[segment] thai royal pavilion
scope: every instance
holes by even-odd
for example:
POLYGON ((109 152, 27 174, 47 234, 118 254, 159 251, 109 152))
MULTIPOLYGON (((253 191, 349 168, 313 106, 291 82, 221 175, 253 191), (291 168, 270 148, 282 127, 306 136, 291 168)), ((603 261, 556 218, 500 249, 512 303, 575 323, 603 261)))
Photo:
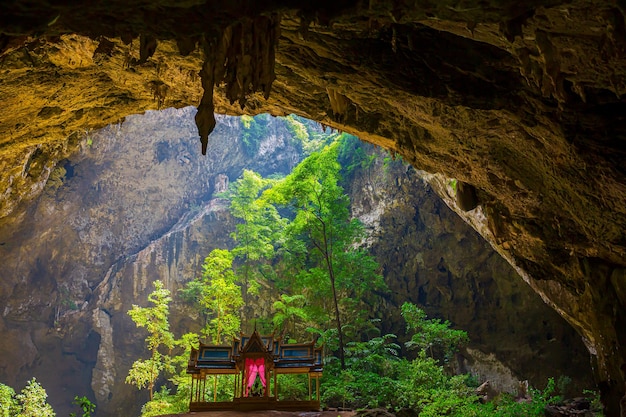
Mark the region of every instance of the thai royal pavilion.
POLYGON ((192 377, 190 411, 231 410, 297 410, 301 411, 320 410, 319 381, 323 369, 321 348, 315 348, 315 342, 296 344, 283 343, 281 339, 275 339, 273 335, 261 336, 256 330, 249 336, 242 335, 240 339, 234 339, 232 345, 210 345, 200 344, 199 349, 192 349, 187 371, 192 377), (278 374, 303 374, 308 376, 308 400, 279 400, 280 388, 278 374), (217 401, 216 396, 207 395, 207 376, 234 375, 234 396, 231 401, 217 401))

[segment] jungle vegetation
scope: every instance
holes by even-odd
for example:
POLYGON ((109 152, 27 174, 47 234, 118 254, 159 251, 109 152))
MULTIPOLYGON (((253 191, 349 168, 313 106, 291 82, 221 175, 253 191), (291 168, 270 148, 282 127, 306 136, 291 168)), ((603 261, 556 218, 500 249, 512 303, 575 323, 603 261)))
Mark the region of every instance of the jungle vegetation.
MULTIPOLYGON (((150 400, 142 407, 142 417, 188 412, 191 379, 185 372, 191 348, 200 342, 221 344, 255 328, 264 334, 274 333, 289 341, 306 341, 315 338, 324 347, 325 365, 321 391, 323 407, 380 408, 422 417, 543 416, 546 405, 558 402, 560 398, 555 381, 549 380, 544 390, 531 389, 529 398, 519 402, 510 394, 502 394, 494 400, 484 403, 475 391, 480 382, 471 375, 455 375, 450 365, 455 353, 468 341, 468 333, 453 328, 450 322, 429 318, 418 306, 408 303, 397 307, 406 324, 405 343, 400 343, 396 334, 382 334, 380 322, 371 312, 387 291, 379 266, 364 245, 368 234, 361 223, 350 216, 350 200, 344 189, 343 176, 359 169, 368 169, 376 159, 354 136, 336 132, 322 132, 309 121, 289 115, 287 125, 293 140, 307 157, 288 175, 282 178, 265 178, 247 169, 223 196, 230 201, 230 212, 237 220, 232 247, 215 249, 206 255, 201 273, 173 295, 159 280, 142 306, 134 305, 128 314, 145 335, 146 357, 136 359, 125 380, 139 389, 147 389, 150 400), (198 329, 176 336, 170 329, 170 303, 178 303, 199 312, 202 319, 198 329)), ((33 378, 20 393, 0 383, 0 417, 55 416, 43 387, 33 378)), ((241 117, 244 151, 254 155, 268 125, 267 116, 245 117, 241 117)), ((297 375, 280 375, 280 399, 304 398, 307 394, 306 382, 297 375)), ((233 396, 233 378, 221 375, 206 386, 208 396, 216 400, 230 400, 233 396)), ((87 398, 77 396, 73 404, 81 408, 83 417, 89 417, 96 407, 87 398)), ((385 166, 402 162, 392 158, 385 158, 385 166)))
MULTIPOLYGON (((554 380, 549 380, 544 390, 531 390, 531 396, 521 403, 509 394, 502 394, 494 401, 483 403, 475 391, 480 382, 470 375, 455 375, 450 364, 455 352, 469 341, 466 332, 453 329, 450 322, 429 318, 418 306, 408 303, 398 307, 406 323, 407 342, 401 344, 395 334, 382 334, 379 327, 380 319, 371 315, 372 307, 385 295, 386 287, 378 265, 364 244, 367 234, 362 224, 350 216, 350 201, 342 185, 342 173, 373 164, 372 156, 363 150, 353 152, 359 145, 357 137, 335 133, 309 147, 310 154, 285 178, 266 178, 246 170, 223 197, 230 199, 230 212, 239 221, 232 235, 234 247, 214 249, 205 259, 202 273, 172 297, 202 312, 203 326, 198 333, 188 333, 172 343, 177 347, 167 356, 171 345, 163 344, 160 355, 167 359, 157 369, 168 369, 168 379, 143 407, 143 417, 188 411, 190 377, 184 374, 191 346, 199 342, 221 344, 255 328, 264 334, 273 333, 291 341, 305 341, 316 337, 325 350, 325 368, 322 383, 322 402, 324 407, 367 408, 384 408, 393 412, 409 410, 413 416, 542 416, 547 404, 560 401, 554 380), (258 311, 269 312, 259 317, 258 311)), ((281 375, 279 399, 303 398, 308 394, 305 381, 290 375, 281 375)), ((233 395, 233 379, 222 375, 207 386, 207 395, 217 400, 231 400, 233 395)), ((172 298, 168 295, 163 297, 151 296, 152 309, 164 312, 172 298)), ((292 129, 306 141, 306 124, 294 118, 292 129)), ((243 121, 252 129, 260 129, 252 119, 243 121)), ((153 344, 149 336, 146 343, 154 358, 153 344)), ((163 321, 161 330, 170 331, 163 321)), ((159 283, 154 292, 163 291, 159 283)))

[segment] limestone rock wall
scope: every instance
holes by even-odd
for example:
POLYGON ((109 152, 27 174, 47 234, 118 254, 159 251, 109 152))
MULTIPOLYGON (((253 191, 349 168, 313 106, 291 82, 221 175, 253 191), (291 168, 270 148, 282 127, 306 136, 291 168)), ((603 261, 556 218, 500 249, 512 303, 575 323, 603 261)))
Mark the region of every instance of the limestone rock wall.
MULTIPOLYGON (((544 387, 548 378, 570 377, 573 381, 570 392, 575 395, 592 386, 591 357, 580 336, 525 283, 507 261, 497 254, 485 240, 447 206, 428 183, 429 175, 418 171, 402 161, 393 161, 388 155, 369 147, 369 153, 379 155, 367 168, 356 169, 349 187, 353 213, 366 224, 371 234, 368 242, 379 262, 391 292, 386 298, 388 305, 398 307, 405 301, 413 302, 425 310, 429 317, 449 320, 455 327, 467 331, 471 341, 468 349, 457 355, 456 369, 477 375, 481 380, 489 379, 495 389, 516 393, 519 381, 529 380, 534 387, 544 387)), ((390 309, 383 314, 383 330, 403 337, 405 333, 404 323, 397 310, 390 309)))

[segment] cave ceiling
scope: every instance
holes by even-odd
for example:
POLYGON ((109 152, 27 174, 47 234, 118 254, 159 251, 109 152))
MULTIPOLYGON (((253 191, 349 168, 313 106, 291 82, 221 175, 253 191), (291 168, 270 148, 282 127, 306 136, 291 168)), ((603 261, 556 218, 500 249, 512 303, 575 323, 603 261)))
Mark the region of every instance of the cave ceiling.
POLYGON ((56 163, 75 151, 85 133, 147 109, 197 105, 198 147, 210 143, 214 112, 227 114, 296 113, 378 145, 433 175, 444 198, 447 178, 458 179, 457 199, 448 198, 450 204, 520 271, 525 280, 580 333, 597 362, 597 378, 613 399, 623 387, 624 378, 617 369, 626 361, 626 152, 626 28, 623 2, 601 1, 385 1, 164 1, 129 0, 90 2, 54 1, 8 1, 0 5, 0 220, 10 218, 20 203, 39 194, 56 163))

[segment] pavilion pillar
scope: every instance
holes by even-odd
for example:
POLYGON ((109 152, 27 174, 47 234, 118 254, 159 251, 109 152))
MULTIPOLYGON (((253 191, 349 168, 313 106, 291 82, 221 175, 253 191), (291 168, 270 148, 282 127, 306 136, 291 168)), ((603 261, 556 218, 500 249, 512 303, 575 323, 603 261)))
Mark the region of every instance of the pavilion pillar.
POLYGON ((316 377, 316 400, 319 401, 320 401, 320 379, 319 375, 317 376, 316 377))
POLYGON ((193 374, 192 377, 192 378, 190 390, 190 403, 195 402, 193 401, 194 387, 194 381, 195 379, 193 374))

